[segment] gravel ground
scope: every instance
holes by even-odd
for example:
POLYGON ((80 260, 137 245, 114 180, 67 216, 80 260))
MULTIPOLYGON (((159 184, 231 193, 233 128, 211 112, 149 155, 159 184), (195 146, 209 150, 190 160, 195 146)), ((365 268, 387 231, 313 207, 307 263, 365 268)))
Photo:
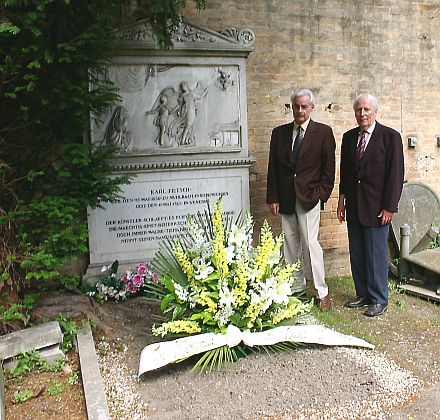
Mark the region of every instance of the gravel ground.
POLYGON ((108 350, 105 355, 100 357, 101 366, 105 366, 103 375, 111 410, 119 418, 181 419, 268 418, 314 419, 333 418, 385 418, 386 411, 415 394, 420 386, 419 381, 410 374, 375 352, 357 349, 313 347, 301 348, 292 351, 268 355, 264 353, 254 354, 224 370, 200 375, 192 372, 189 362, 169 367, 136 382, 136 371, 127 367, 130 358, 128 347, 112 346, 105 342, 99 345, 108 350))
MULTIPOLYGON (((432 319, 438 316, 438 307, 422 301, 423 311, 415 298, 399 295, 414 313, 400 313, 394 308, 378 319, 367 319, 360 313, 348 313, 357 322, 363 322, 381 343, 375 351, 343 347, 301 346, 291 351, 272 354, 260 353, 253 354, 224 370, 201 374, 191 372, 192 360, 149 373, 138 381, 137 374, 140 351, 156 339, 148 334, 155 308, 142 300, 106 306, 107 321, 119 326, 113 335, 96 343, 110 408, 113 418, 126 419, 256 419, 300 419, 411 418, 407 410, 399 411, 408 403, 416 401, 424 387, 436 381, 436 371, 428 371, 431 365, 437 369, 439 323, 433 330, 432 322, 424 323, 416 317, 423 316, 432 319), (406 318, 412 320, 413 330, 406 323, 406 318)), ((437 418, 433 407, 430 417, 421 416, 416 418, 437 418)), ((420 407, 413 407, 411 412, 417 413, 420 407)), ((437 393, 432 392, 433 400, 438 399, 437 393)), ((335 312, 347 310, 341 306, 335 312)), ((432 406, 432 399, 424 403, 432 406)))

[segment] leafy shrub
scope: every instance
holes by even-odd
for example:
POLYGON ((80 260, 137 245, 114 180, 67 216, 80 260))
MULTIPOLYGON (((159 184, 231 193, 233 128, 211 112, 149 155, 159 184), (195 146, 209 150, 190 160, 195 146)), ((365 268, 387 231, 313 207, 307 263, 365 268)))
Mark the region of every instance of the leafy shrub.
MULTIPOLYGON (((21 290, 26 282, 59 279, 63 285, 76 286, 79 277, 60 276, 59 269, 70 259, 87 252, 87 235, 86 208, 99 206, 100 202, 111 202, 117 199, 121 184, 129 181, 128 176, 108 177, 112 170, 108 159, 114 156, 114 150, 100 147, 94 149, 87 139, 91 115, 100 115, 119 99, 116 88, 104 78, 105 67, 115 51, 114 29, 135 18, 145 18, 152 24, 158 43, 163 47, 170 47, 170 26, 179 22, 178 12, 185 4, 185 0, 123 0, 118 2, 103 0, 82 1, 78 0, 9 0, 2 3, 0 14, 0 278, 0 291, 7 286, 15 290, 21 290)), ((204 6, 205 0, 193 0, 199 8, 204 6)))

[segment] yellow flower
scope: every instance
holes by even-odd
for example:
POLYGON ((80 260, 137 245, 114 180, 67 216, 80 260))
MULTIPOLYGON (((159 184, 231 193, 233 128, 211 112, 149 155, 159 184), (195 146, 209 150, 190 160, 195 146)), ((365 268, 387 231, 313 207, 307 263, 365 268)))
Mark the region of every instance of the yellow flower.
POLYGON ((260 300, 255 300, 251 303, 249 305, 246 309, 245 313, 244 314, 244 318, 250 318, 247 325, 249 329, 250 328, 254 325, 254 321, 256 320, 258 316, 261 312, 264 305, 264 301, 262 299, 260 300))
POLYGON ((183 271, 187 276, 188 278, 189 279, 193 278, 194 274, 194 268, 191 262, 188 257, 183 250, 181 243, 177 241, 175 241, 172 246, 172 249, 176 258, 178 261, 183 271))
POLYGON ((215 208, 215 210, 212 216, 213 234, 213 239, 212 243, 214 256, 213 255, 213 259, 218 270, 221 276, 226 277, 229 271, 226 254, 225 247, 225 235, 222 222, 222 201, 221 197, 215 208))
POLYGON ((202 293, 196 295, 195 298, 195 302, 200 305, 208 308, 207 311, 213 313, 217 312, 217 305, 215 301, 210 297, 209 298, 208 292, 200 292, 202 293))
POLYGON ((284 283, 292 277, 294 271, 297 271, 297 267, 296 264, 287 264, 287 265, 283 267, 278 271, 275 273, 276 277, 277 283, 280 284, 284 283))
POLYGON ((294 316, 302 313, 306 313, 310 311, 311 305, 310 303, 303 303, 298 299, 290 296, 288 305, 284 308, 278 308, 273 311, 271 315, 271 320, 273 325, 276 325, 285 319, 293 318, 294 316))
POLYGON ((278 244, 274 241, 270 227, 267 221, 268 220, 264 220, 263 226, 261 230, 260 244, 257 248, 257 255, 255 261, 255 266, 257 270, 256 282, 259 282, 264 276, 267 270, 269 257, 272 255, 273 251, 278 244))
POLYGON ((178 320, 176 321, 172 321, 161 324, 159 327, 153 326, 152 331, 153 335, 157 336, 161 335, 163 337, 168 334, 173 333, 173 334, 182 333, 192 334, 201 332, 201 329, 196 321, 184 320, 178 320))
POLYGON ((246 293, 248 277, 248 268, 247 264, 241 263, 237 268, 235 274, 235 286, 233 289, 235 300, 234 307, 239 307, 243 305, 246 301, 247 294, 246 293))
POLYGON ((222 198, 220 198, 216 206, 215 205, 215 210, 212 216, 213 232, 215 238, 217 238, 223 242, 224 242, 225 236, 223 228, 222 220, 223 216, 222 207, 222 198))

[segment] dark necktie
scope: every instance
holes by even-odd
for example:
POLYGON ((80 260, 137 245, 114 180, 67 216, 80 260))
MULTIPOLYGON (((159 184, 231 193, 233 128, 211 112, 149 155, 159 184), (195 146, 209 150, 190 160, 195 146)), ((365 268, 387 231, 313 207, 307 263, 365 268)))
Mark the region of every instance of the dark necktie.
POLYGON ((304 138, 304 131, 302 127, 298 126, 297 130, 298 130, 297 134, 295 138, 294 143, 292 150, 292 163, 293 171, 295 171, 296 167, 297 160, 300 148, 304 138))
POLYGON ((360 137, 356 152, 356 158, 358 162, 362 159, 363 156, 365 151, 366 139, 366 131, 362 131, 361 133, 361 137, 360 137))

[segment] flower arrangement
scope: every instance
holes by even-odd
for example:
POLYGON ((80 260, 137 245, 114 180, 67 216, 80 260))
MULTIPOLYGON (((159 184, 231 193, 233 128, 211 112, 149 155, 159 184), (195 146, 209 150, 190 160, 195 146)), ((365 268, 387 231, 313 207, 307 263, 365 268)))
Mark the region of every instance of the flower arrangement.
POLYGON ((142 263, 137 265, 135 272, 129 271, 122 277, 118 277, 117 274, 119 264, 117 259, 112 265, 102 267, 101 272, 106 273, 102 281, 97 283, 89 295, 101 302, 109 300, 109 299, 119 301, 140 294, 148 281, 154 283, 158 281, 158 275, 152 271, 148 263, 142 263))
MULTIPOLYGON (((225 333, 230 324, 242 330, 261 331, 281 325, 295 324, 295 317, 310 311, 310 303, 304 302, 293 296, 295 279, 293 273, 298 270, 297 264, 285 264, 280 251, 285 235, 274 237, 266 220, 262 226, 259 244, 256 248, 252 246, 253 219, 250 213, 241 213, 235 223, 223 216, 222 198, 215 205, 213 213, 209 211, 194 217, 188 216, 187 231, 176 240, 163 242, 153 261, 152 266, 159 276, 159 282, 153 283, 149 282, 146 286, 161 302, 161 307, 166 320, 159 325, 154 325, 152 331, 155 336, 183 336, 208 332, 225 333)), ((226 360, 234 360, 244 353, 243 349, 229 349, 226 354, 224 348, 213 350, 204 355, 199 362, 204 364, 208 360, 220 362, 219 355, 224 354, 226 360)))

